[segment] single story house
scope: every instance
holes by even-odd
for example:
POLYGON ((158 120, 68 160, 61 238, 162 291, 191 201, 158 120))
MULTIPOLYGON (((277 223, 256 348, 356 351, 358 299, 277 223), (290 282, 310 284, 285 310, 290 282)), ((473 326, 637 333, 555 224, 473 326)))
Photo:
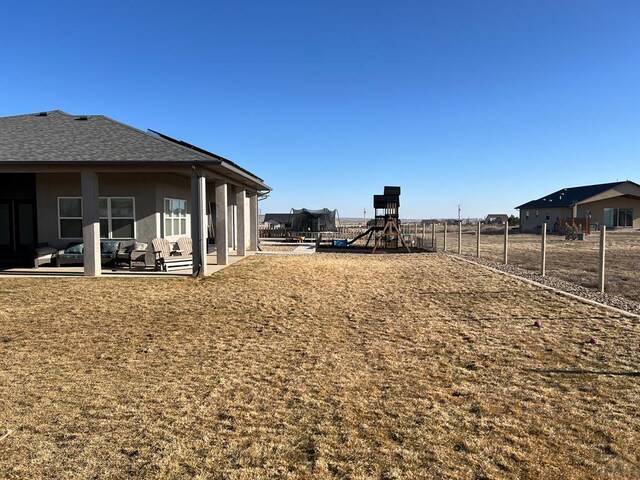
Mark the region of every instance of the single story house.
POLYGON ((292 217, 291 213, 266 213, 264 219, 263 224, 270 229, 280 228, 287 229, 291 228, 292 224, 292 217))
POLYGON ((331 210, 325 208, 318 210, 311 210, 303 208, 301 209, 291 209, 291 213, 266 213, 264 220, 264 225, 271 229, 278 228, 282 228, 296 232, 314 232, 337 231, 337 227, 341 225, 337 209, 331 210))
POLYGON ((272 190, 261 178, 223 157, 151 130, 145 132, 101 115, 73 115, 58 110, 0 118, 0 261, 6 265, 33 255, 35 245, 45 243, 60 249, 74 241, 84 243, 84 274, 95 277, 101 274, 100 239, 111 239, 150 243, 153 238, 177 239, 182 236, 192 237, 193 245, 193 274, 199 276, 205 275, 209 239, 215 243, 218 264, 227 264, 229 249, 235 248, 238 255, 245 255, 247 250, 258 250, 258 200, 272 190))
POLYGON ((585 219, 591 224, 605 225, 610 228, 640 228, 640 185, 627 179, 626 181, 566 188, 557 191, 535 200, 530 201, 517 207, 520 213, 520 223, 522 231, 534 231, 539 230, 542 224, 547 223, 547 228, 551 229, 557 222, 566 219, 585 219))
POLYGON ((337 209, 331 210, 325 208, 317 210, 303 209, 292 209, 291 214, 292 230, 296 232, 327 232, 331 231, 335 232, 340 225, 340 221, 337 209))

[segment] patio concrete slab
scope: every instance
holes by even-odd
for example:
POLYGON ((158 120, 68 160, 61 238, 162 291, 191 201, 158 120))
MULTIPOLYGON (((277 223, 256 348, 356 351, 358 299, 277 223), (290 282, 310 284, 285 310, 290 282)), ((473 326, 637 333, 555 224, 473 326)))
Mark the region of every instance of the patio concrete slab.
MULTIPOLYGON (((84 270, 82 265, 76 266, 68 266, 54 267, 42 266, 38 268, 11 268, 0 270, 0 278, 21 276, 36 277, 79 277, 84 276, 84 270)), ((174 270, 170 272, 156 271, 151 267, 147 267, 146 269, 134 268, 130 270, 126 267, 120 267, 116 268, 108 267, 102 269, 102 275, 112 277, 147 277, 151 278, 156 277, 188 277, 192 275, 192 268, 174 270)), ((255 254, 255 252, 246 252, 246 256, 238 256, 235 252, 230 251, 227 259, 228 265, 217 265, 217 258, 215 253, 207 255, 207 264, 208 274, 213 274, 247 257, 255 254)))

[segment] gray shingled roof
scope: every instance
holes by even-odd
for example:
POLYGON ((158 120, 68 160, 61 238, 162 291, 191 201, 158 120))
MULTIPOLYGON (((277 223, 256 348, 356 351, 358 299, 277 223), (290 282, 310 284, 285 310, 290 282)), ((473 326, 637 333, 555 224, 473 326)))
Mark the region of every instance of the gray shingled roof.
POLYGON ((266 213, 263 222, 268 222, 272 220, 273 220, 279 223, 288 223, 290 224, 292 220, 292 214, 290 213, 266 213))
POLYGON ((566 188, 556 191, 539 199, 530 201, 515 208, 517 209, 545 208, 562 207, 570 207, 587 199, 611 189, 626 182, 626 180, 621 182, 616 182, 576 187, 566 188))
MULTIPOLYGON (((29 163, 157 163, 169 162, 175 163, 220 165, 224 162, 238 168, 233 162, 201 149, 196 149, 159 136, 148 133, 101 115, 77 116, 57 110, 38 114, 31 114, 0 118, 0 164, 29 163)), ((245 172, 261 182, 260 178, 241 168, 245 172)))

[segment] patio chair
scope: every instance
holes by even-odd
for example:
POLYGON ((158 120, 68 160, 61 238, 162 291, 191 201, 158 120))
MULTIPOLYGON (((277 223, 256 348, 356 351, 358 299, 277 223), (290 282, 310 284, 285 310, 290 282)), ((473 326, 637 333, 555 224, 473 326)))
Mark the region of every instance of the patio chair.
POLYGON ((192 256, 193 251, 192 248, 192 239, 189 237, 180 237, 177 241, 178 246, 180 251, 180 255, 187 256, 192 256))
POLYGON ((177 255, 172 249, 169 241, 163 238, 157 238, 152 240, 153 251, 155 258, 155 264, 156 270, 162 271, 166 271, 191 268, 193 264, 191 256, 181 255, 177 255))
POLYGON ((140 242, 135 242, 124 248, 113 251, 114 265, 126 263, 130 270, 135 262, 142 262, 145 268, 147 266, 146 259, 147 248, 148 244, 140 242))

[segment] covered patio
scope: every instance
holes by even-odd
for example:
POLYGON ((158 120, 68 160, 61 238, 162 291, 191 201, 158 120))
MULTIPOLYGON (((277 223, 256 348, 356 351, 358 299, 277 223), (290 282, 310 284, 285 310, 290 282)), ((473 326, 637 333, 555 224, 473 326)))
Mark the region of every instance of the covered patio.
MULTIPOLYGON (((161 237, 174 242, 177 237, 191 237, 193 246, 191 276, 202 276, 258 250, 258 201, 272 190, 262 179, 223 157, 154 131, 144 132, 102 116, 74 116, 58 111, 0 118, 0 136, 10 140, 0 145, 0 261, 5 274, 19 274, 37 246, 45 245, 62 249, 73 243, 83 243, 83 262, 81 267, 57 267, 58 274, 96 276, 130 272, 101 265, 101 241, 115 241, 124 244, 138 242, 147 244, 147 264, 153 264, 154 254, 150 247, 152 239, 161 237)), ((42 267, 38 273, 53 272, 52 267, 42 267)), ((140 271, 139 274, 151 275, 159 272, 140 271)))

